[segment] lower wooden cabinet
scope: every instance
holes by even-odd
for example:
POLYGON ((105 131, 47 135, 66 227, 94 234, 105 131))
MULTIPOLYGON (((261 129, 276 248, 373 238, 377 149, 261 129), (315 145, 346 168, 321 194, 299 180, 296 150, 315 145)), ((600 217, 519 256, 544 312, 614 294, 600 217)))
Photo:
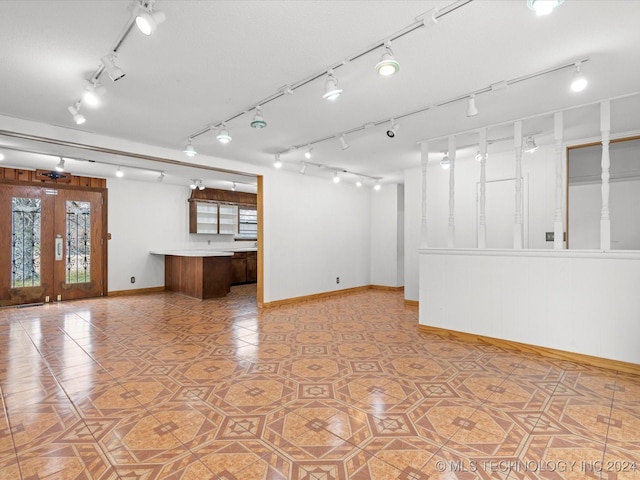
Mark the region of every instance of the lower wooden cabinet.
POLYGON ((253 283, 257 282, 257 252, 236 252, 231 259, 231 284, 234 285, 248 283, 253 283))

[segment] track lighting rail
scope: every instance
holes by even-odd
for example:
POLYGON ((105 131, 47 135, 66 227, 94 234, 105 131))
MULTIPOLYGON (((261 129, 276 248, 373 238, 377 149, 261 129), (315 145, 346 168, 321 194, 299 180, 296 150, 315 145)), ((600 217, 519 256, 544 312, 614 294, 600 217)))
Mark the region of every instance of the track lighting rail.
MULTIPOLYGON (((339 138, 342 134, 346 135, 361 131, 369 128, 387 124, 392 120, 398 120, 418 114, 436 108, 468 99, 473 95, 476 96, 493 91, 496 84, 492 85, 467 93, 434 103, 418 109, 388 118, 372 122, 368 122, 363 125, 359 126, 340 132, 292 146, 291 150, 295 150, 327 141, 335 138, 339 138)), ((588 62, 591 59, 587 56, 576 60, 551 67, 546 69, 498 83, 501 85, 508 86, 561 70, 575 67, 576 64, 588 62)))
POLYGON ((352 55, 318 72, 298 81, 282 87, 276 92, 252 104, 245 109, 221 120, 209 124, 205 127, 187 136, 187 138, 193 139, 198 137, 238 118, 254 110, 259 106, 263 106, 285 95, 293 92, 297 89, 321 78, 325 76, 329 70, 336 70, 348 63, 358 59, 386 45, 388 41, 392 41, 402 37, 414 31, 427 26, 431 22, 437 22, 437 20, 447 15, 472 2, 474 0, 457 0, 441 10, 425 12, 423 15, 418 16, 414 22, 404 28, 352 55))

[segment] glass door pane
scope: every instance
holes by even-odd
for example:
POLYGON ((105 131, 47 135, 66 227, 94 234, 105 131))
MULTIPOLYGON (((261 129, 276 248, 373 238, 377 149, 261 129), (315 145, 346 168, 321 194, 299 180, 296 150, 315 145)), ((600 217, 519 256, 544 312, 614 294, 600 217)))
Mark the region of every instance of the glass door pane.
POLYGON ((12 288, 41 286, 40 264, 41 246, 41 227, 42 207, 40 198, 28 198, 12 197, 12 204, 11 281, 12 288))

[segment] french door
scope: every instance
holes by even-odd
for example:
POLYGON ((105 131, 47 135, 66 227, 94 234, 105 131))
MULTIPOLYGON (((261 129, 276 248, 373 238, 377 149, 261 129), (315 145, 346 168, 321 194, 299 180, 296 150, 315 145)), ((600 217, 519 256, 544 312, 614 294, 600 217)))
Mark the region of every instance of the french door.
POLYGON ((16 305, 94 297, 104 295, 106 290, 106 246, 104 231, 106 223, 106 208, 103 204, 105 191, 72 189, 59 186, 46 187, 10 184, 0 184, 0 306, 16 305))

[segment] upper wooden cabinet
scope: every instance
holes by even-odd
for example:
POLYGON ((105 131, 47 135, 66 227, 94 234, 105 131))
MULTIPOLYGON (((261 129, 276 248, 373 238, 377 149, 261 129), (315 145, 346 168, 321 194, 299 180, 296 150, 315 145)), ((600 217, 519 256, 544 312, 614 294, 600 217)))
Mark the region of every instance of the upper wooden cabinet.
POLYGON ((189 220, 189 232, 201 234, 232 234, 234 235, 238 233, 238 205, 217 204, 213 202, 195 201, 190 203, 189 220))
POLYGON ((200 234, 218 234, 237 235, 242 232, 242 238, 251 238, 246 233, 247 228, 239 229, 240 222, 247 223, 246 215, 240 215, 240 210, 255 209, 257 204, 257 195, 248 193, 206 188, 202 190, 197 189, 192 191, 189 200, 189 232, 200 234))

